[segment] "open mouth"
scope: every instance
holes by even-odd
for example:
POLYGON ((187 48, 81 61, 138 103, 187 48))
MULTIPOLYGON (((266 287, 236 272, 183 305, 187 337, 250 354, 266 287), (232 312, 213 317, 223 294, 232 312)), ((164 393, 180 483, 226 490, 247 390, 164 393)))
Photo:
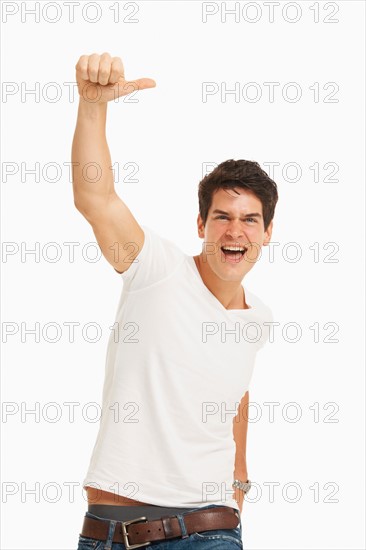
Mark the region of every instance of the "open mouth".
POLYGON ((223 256, 226 259, 224 260, 232 263, 236 263, 240 262, 243 258, 247 250, 247 248, 243 246, 222 246, 221 249, 223 256))

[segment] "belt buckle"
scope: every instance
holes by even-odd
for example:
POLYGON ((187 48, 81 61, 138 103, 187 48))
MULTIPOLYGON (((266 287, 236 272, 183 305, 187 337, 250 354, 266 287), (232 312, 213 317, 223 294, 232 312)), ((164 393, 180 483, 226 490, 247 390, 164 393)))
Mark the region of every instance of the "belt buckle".
POLYGON ((121 522, 122 526, 122 534, 124 542, 124 544, 127 550, 132 549, 139 548, 144 546, 151 545, 151 542, 147 542, 139 544, 130 545, 128 541, 128 534, 126 528, 127 525, 138 522, 144 520, 147 522, 147 517, 144 516, 142 517, 131 520, 121 522))

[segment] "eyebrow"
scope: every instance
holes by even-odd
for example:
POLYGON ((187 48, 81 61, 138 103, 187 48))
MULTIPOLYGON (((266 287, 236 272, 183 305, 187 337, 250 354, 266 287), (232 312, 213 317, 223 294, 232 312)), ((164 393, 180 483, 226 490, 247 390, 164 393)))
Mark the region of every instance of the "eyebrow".
MULTIPOLYGON (((260 218, 262 217, 260 213, 254 212, 256 213, 252 213, 244 214, 245 217, 255 217, 260 218)), ((229 215, 230 214, 226 212, 218 209, 216 209, 212 212, 213 214, 217 213, 227 215, 229 215)))

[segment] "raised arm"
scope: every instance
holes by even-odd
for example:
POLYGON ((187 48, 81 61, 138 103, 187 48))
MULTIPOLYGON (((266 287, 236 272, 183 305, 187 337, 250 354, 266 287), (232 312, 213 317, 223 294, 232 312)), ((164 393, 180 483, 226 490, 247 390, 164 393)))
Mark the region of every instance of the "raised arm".
POLYGON ((141 249, 144 241, 144 232, 127 206, 115 192, 111 158, 106 137, 106 122, 108 102, 137 90, 155 87, 155 81, 149 78, 127 81, 124 76, 124 68, 121 58, 105 53, 81 56, 76 66, 76 77, 79 94, 79 101, 77 121, 72 146, 73 180, 74 205, 90 224, 103 254, 110 264, 120 273, 126 271, 141 249))

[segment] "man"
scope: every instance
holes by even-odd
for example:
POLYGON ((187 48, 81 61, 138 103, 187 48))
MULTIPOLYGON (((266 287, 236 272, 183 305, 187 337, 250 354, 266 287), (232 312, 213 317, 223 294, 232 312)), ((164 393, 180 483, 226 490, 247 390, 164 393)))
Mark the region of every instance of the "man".
POLYGON ((204 177, 199 185, 198 236, 204 240, 201 254, 192 257, 185 254, 170 239, 162 237, 148 226, 139 224, 127 206, 115 191, 111 160, 105 133, 107 106, 109 101, 138 90, 155 87, 155 81, 148 78, 126 81, 122 59, 105 54, 82 55, 75 68, 80 98, 77 123, 72 147, 74 204, 91 226, 104 256, 124 282, 116 317, 118 336, 112 332, 108 346, 100 428, 83 486, 88 493, 88 506, 77 550, 137 548, 150 545, 157 549, 189 547, 198 542, 206 548, 242 547, 241 516, 244 494, 250 489, 246 461, 248 390, 256 354, 266 341, 272 315, 270 309, 256 296, 242 286, 241 281, 259 259, 262 246, 268 245, 271 237, 274 212, 278 198, 276 185, 255 161, 227 160, 204 177))

